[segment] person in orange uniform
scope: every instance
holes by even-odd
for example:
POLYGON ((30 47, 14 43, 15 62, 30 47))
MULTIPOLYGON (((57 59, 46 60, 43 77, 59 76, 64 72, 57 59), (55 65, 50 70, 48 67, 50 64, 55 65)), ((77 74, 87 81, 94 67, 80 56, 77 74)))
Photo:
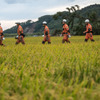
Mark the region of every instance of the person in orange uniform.
POLYGON ((25 34, 24 36, 22 25, 21 27, 20 23, 16 23, 18 28, 17 31, 18 37, 16 38, 17 40, 16 44, 19 44, 21 42, 24 46, 25 42, 24 40, 25 34))
POLYGON ((50 38, 49 29, 47 25, 47 22, 45 21, 43 22, 44 30, 44 38, 42 42, 42 44, 46 44, 45 43, 47 40, 48 44, 51 44, 50 38))
POLYGON ((86 31, 83 32, 85 35, 86 33, 85 42, 89 41, 87 40, 89 39, 94 42, 93 36, 92 32, 93 33, 91 24, 88 22, 90 22, 89 19, 86 19, 85 21, 86 27, 86 31))
POLYGON ((2 43, 4 35, 3 34, 3 30, 1 26, 1 22, 0 25, 0 45, 2 46, 6 46, 2 43))
POLYGON ((67 20, 65 19, 63 19, 63 30, 62 35, 64 35, 62 42, 63 43, 68 42, 66 43, 70 43, 70 42, 68 38, 70 34, 69 30, 69 26, 66 24, 67 20))

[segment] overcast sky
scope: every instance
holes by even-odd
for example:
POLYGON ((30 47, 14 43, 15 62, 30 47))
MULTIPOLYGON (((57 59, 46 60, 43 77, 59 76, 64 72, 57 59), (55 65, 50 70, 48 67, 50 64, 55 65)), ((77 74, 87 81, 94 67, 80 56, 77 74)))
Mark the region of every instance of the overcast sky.
POLYGON ((39 16, 40 17, 44 15, 57 13, 55 12, 59 11, 63 11, 67 9, 64 8, 72 6, 77 4, 82 8, 89 5, 93 4, 97 3, 95 4, 100 4, 100 0, 0 0, 0 21, 2 24, 2 26, 4 30, 13 26, 15 25, 13 24, 17 21, 25 21, 30 19, 31 20, 37 20, 39 16))

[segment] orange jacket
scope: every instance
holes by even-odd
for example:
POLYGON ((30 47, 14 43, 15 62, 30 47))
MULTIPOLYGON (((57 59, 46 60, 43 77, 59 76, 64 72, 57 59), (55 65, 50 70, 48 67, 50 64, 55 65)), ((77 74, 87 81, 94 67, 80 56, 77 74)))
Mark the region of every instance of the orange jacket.
POLYGON ((2 27, 0 25, 0 35, 2 35, 3 31, 2 27))
POLYGON ((49 35, 49 30, 48 26, 45 26, 44 30, 44 34, 46 37, 46 34, 49 35))
POLYGON ((92 29, 92 28, 91 24, 87 24, 89 25, 86 25, 86 31, 84 32, 88 33, 91 33, 92 29))
POLYGON ((21 25, 19 25, 17 31, 18 35, 24 34, 23 33, 23 29, 21 25))
POLYGON ((63 25, 63 30, 62 34, 67 33, 68 33, 69 29, 69 26, 66 24, 63 25))

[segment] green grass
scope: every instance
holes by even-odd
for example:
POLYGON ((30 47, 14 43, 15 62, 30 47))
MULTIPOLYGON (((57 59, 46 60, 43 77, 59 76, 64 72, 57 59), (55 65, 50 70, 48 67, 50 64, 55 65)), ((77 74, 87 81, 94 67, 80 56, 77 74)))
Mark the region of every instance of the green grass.
POLYGON ((39 37, 35 37, 25 38, 26 45, 24 46, 20 44, 16 46, 15 43, 16 40, 12 39, 14 38, 9 38, 4 41, 4 44, 8 45, 5 47, 0 47, 0 100, 100 100, 100 36, 94 36, 95 42, 88 41, 86 44, 84 41, 84 37, 82 36, 76 36, 69 39, 71 40, 71 44, 67 44, 67 43, 63 44, 61 43, 62 39, 62 37, 53 37, 51 38, 52 44, 50 45, 47 44, 43 45, 41 43, 43 39, 43 38, 39 37))

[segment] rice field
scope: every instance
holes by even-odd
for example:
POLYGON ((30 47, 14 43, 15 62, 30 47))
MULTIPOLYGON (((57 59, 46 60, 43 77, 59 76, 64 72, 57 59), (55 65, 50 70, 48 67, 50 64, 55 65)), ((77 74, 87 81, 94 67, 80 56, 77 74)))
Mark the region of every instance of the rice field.
POLYGON ((5 42, 3 43, 7 46, 5 47, 1 47, 0 45, 0 100, 100 100, 100 36, 94 36, 95 41, 94 43, 89 40, 86 44, 84 41, 85 36, 74 36, 70 39, 71 43, 72 44, 62 44, 62 37, 52 37, 51 40, 52 44, 50 45, 47 44, 43 45, 42 44, 43 37, 29 37, 25 38, 26 45, 24 46, 20 44, 16 46, 15 44, 16 40, 13 38, 6 38, 5 42))

